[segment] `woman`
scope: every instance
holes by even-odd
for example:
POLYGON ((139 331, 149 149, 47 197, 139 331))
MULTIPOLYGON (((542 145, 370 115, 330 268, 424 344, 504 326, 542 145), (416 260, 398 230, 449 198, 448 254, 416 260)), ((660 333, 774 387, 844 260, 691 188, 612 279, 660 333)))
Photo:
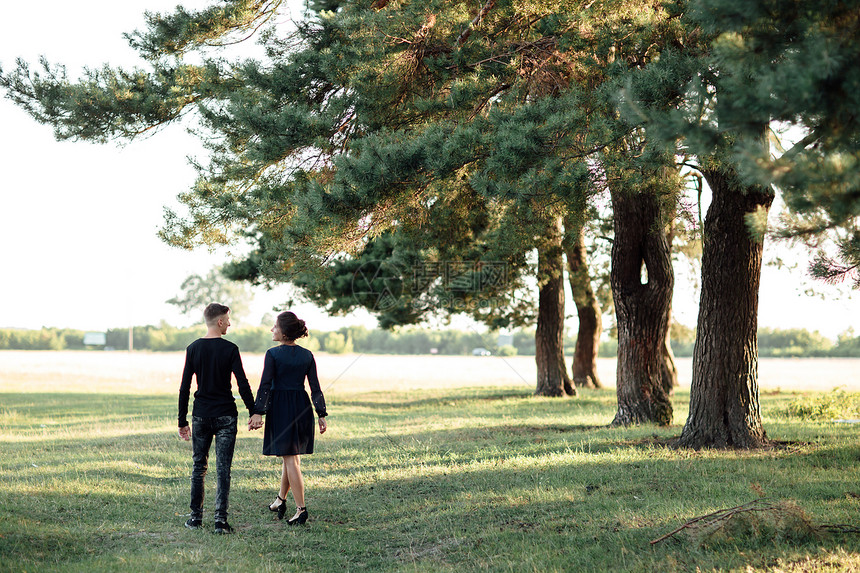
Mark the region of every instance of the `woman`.
POLYGON ((304 524, 308 518, 304 497, 304 486, 299 456, 313 453, 314 435, 314 419, 310 401, 304 387, 305 377, 310 385, 313 404, 319 418, 319 427, 321 435, 327 430, 325 400, 319 384, 314 357, 310 351, 295 344, 296 340, 307 335, 306 323, 291 312, 280 313, 272 329, 273 340, 281 344, 267 351, 260 385, 255 402, 254 414, 249 421, 249 431, 263 426, 262 414, 267 414, 264 433, 263 454, 283 457, 283 462, 280 489, 276 500, 269 506, 269 510, 277 513, 279 519, 283 519, 286 512, 286 493, 291 490, 296 504, 296 514, 288 521, 289 525, 304 524))

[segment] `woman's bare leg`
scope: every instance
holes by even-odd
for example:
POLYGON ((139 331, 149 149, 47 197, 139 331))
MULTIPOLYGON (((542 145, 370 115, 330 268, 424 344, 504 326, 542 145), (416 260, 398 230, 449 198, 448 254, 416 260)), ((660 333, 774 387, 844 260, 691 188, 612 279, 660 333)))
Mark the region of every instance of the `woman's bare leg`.
POLYGON ((284 463, 295 502, 298 507, 305 507, 303 477, 301 473, 300 460, 300 456, 294 455, 292 456, 284 456, 284 463))
POLYGON ((282 463, 282 473, 280 483, 280 487, 278 495, 281 499, 276 499, 270 505, 271 510, 277 509, 283 502, 280 500, 285 500, 290 489, 290 483, 287 468, 286 457, 284 457, 282 463))
POLYGON ((282 499, 286 499, 288 493, 290 489, 290 481, 288 472, 287 467, 286 457, 283 457, 282 472, 279 495, 282 499))

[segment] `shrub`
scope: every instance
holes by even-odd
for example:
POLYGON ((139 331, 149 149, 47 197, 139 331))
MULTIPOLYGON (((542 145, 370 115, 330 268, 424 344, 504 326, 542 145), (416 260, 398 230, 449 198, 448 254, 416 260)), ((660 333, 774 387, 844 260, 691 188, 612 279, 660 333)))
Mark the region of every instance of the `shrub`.
POLYGON ((515 356, 517 353, 517 348, 512 345, 503 345, 498 348, 496 354, 503 357, 510 356, 515 356))
POLYGON ((303 347, 312 352, 320 351, 321 346, 318 338, 310 334, 309 336, 296 342, 303 347))
POLYGON ((800 357, 827 356, 833 346, 832 342, 816 331, 810 332, 804 329, 782 329, 762 328, 757 331, 759 356, 788 357, 800 357))
POLYGON ((237 344, 241 352, 256 353, 262 353, 276 344, 272 339, 272 333, 268 327, 260 326, 256 327, 243 327, 228 331, 226 338, 237 344))
POLYGON ((598 350, 598 356, 602 358, 607 357, 616 357, 617 353, 618 343, 616 339, 609 339, 600 343, 598 350))
POLYGON ((29 350, 62 350, 65 346, 65 342, 61 333, 54 329, 29 330, 5 329, 0 332, 0 349, 29 350))
POLYGON ((343 334, 336 332, 331 332, 323 339, 323 350, 328 353, 337 354, 349 353, 353 352, 353 348, 352 341, 344 336, 343 334))
POLYGON ((81 350, 89 348, 83 343, 85 333, 83 331, 75 330, 61 330, 59 333, 63 340, 62 348, 72 350, 81 350))
POLYGON ((860 357, 860 336, 855 336, 853 328, 850 328, 839 335, 837 340, 837 344, 830 354, 831 356, 844 357, 860 357))
POLYGON ((841 389, 836 389, 828 393, 811 396, 804 396, 791 401, 784 409, 782 413, 787 416, 803 420, 816 421, 827 421, 842 418, 852 418, 860 416, 860 393, 849 393, 841 389))

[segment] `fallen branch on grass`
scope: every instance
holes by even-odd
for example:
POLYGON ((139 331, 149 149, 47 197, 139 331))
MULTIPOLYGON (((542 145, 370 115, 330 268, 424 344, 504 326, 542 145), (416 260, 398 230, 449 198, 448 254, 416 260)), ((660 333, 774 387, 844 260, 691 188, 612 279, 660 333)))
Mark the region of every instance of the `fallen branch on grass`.
POLYGON ((717 528, 736 515, 749 512, 769 511, 775 509, 778 505, 763 498, 760 498, 744 504, 731 508, 720 510, 716 512, 695 518, 685 523, 681 526, 670 532, 650 542, 651 546, 675 535, 687 529, 695 528, 698 529, 706 529, 717 528))
POLYGON ((819 527, 820 530, 824 530, 839 533, 853 533, 860 534, 860 527, 842 524, 836 524, 832 525, 823 525, 819 527))
POLYGON ((774 501, 764 498, 760 498, 750 502, 730 508, 724 509, 692 519, 670 532, 649 542, 653 545, 673 537, 687 529, 691 533, 702 535, 710 535, 724 528, 732 518, 746 514, 766 514, 766 518, 772 521, 771 526, 778 530, 795 534, 817 534, 825 532, 835 533, 852 534, 860 533, 860 527, 841 524, 831 524, 815 526, 804 512, 798 507, 792 503, 784 501, 774 501))

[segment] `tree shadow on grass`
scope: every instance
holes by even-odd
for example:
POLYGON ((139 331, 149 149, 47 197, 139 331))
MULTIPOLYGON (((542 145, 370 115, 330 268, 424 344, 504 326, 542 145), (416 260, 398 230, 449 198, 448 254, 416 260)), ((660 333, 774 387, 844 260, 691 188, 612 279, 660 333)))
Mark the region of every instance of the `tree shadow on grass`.
POLYGON ((532 394, 518 390, 502 391, 487 393, 476 393, 463 389, 437 397, 417 398, 408 398, 409 391, 363 393, 361 399, 335 395, 331 401, 332 406, 347 408, 361 408, 377 410, 385 410, 392 409, 397 410, 430 407, 459 405, 467 402, 484 401, 489 402, 531 397, 532 394), (372 399, 378 396, 378 400, 372 399))
MULTIPOLYGON (((860 445, 819 446, 811 451, 784 450, 739 452, 656 451, 665 435, 678 430, 653 427, 623 428, 556 423, 545 425, 511 422, 522 409, 502 407, 498 398, 499 408, 491 424, 483 417, 455 428, 429 428, 396 433, 379 424, 367 436, 326 437, 304 465, 312 518, 309 528, 286 528, 264 509, 276 486, 277 465, 259 454, 259 440, 239 440, 233 466, 231 522, 244 535, 254 539, 253 552, 271 552, 274 562, 292 569, 321 568, 399 570, 417 563, 428 569, 504 569, 520 562, 520 569, 654 571, 766 566, 788 555, 799 561, 821 548, 837 549, 839 538, 792 544, 749 537, 711 549, 674 543, 651 548, 649 542, 697 515, 748 501, 757 487, 781 498, 796 499, 818 513, 856 508, 857 487, 845 482, 845 471, 860 462, 860 445), (308 551, 283 555, 284 533, 289 531, 289 543, 308 551)), ((139 530, 167 531, 192 547, 197 540, 183 530, 191 465, 190 450, 173 432, 155 431, 110 437, 53 435, 31 453, 39 468, 30 467, 27 455, 33 444, 8 441, 4 447, 2 507, 9 518, 0 533, 0 558, 5 561, 34 548, 40 557, 28 563, 53 563, 43 549, 56 539, 72 560, 140 542, 122 537, 139 530), (53 484, 68 484, 83 478, 93 490, 79 494, 58 493, 53 484), (98 544, 84 539, 98 530, 113 531, 98 544)), ((104 410, 101 400, 69 401, 64 393, 53 406, 44 403, 25 413, 28 418, 70 404, 69 424, 104 410)), ((176 404, 167 397, 138 397, 118 410, 132 416, 164 410, 168 420, 176 404)), ((216 459, 212 455, 207 480, 207 516, 214 502, 216 459)), ((409 421, 409 414, 389 404, 378 415, 409 421)), ((445 415, 446 397, 422 404, 445 415)), ((153 545, 175 543, 164 535, 147 540, 153 545)), ((28 398, 21 394, 16 407, 22 407, 28 398)))
POLYGON ((132 420, 142 418, 164 418, 176 415, 176 398, 162 395, 157 396, 71 393, 38 393, 34 394, 4 393, 0 395, 0 402, 3 406, 0 410, 0 431, 18 431, 45 427, 60 426, 68 430, 93 424, 94 420, 103 423, 119 419, 132 420))
MULTIPOLYGON (((632 462, 608 462, 599 458, 579 463, 547 463, 545 457, 529 471, 501 461, 493 467, 477 469, 466 463, 450 467, 447 471, 404 463, 398 477, 369 477, 368 481, 345 488, 325 486, 330 472, 309 471, 315 538, 322 527, 331 538, 354 549, 349 556, 350 563, 364 562, 376 555, 403 566, 408 559, 453 566, 492 569, 490 561, 475 567, 475 555, 498 559, 498 563, 515 563, 534 554, 542 558, 544 570, 602 570, 657 571, 676 570, 666 562, 682 564, 682 569, 742 568, 747 565, 762 566, 793 553, 799 561, 823 548, 838 549, 841 537, 778 540, 753 534, 705 550, 694 541, 651 547, 650 541, 675 528, 687 519, 744 502, 756 496, 750 487, 771 477, 771 489, 788 498, 792 497, 793 476, 780 477, 781 460, 764 457, 759 468, 749 468, 743 460, 709 459, 695 461, 695 465, 680 473, 674 460, 642 458, 632 462), (714 487, 702 488, 711 479, 714 487)), ((836 477, 821 477, 809 502, 818 504, 828 491, 843 490, 846 484, 836 477)))
POLYGON ((466 387, 462 388, 439 390, 424 390, 415 392, 401 391, 362 393, 357 395, 334 395, 330 402, 333 407, 350 408, 361 408, 375 410, 395 410, 458 406, 469 403, 478 403, 502 401, 512 401, 516 399, 536 399, 551 404, 563 402, 582 407, 603 406, 616 395, 603 390, 591 390, 589 396, 583 393, 574 398, 550 398, 536 397, 532 389, 507 389, 503 390, 480 387, 466 387), (442 392, 439 396, 417 398, 409 397, 417 393, 424 394, 442 392))

